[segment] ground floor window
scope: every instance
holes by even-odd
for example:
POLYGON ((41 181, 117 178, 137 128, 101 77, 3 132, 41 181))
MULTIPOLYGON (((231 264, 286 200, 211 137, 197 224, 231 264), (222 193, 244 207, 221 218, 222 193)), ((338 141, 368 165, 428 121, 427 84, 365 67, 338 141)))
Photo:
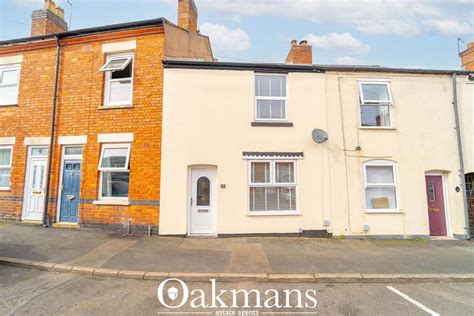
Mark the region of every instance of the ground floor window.
POLYGON ((0 149, 0 190, 8 190, 10 186, 11 171, 12 159, 12 147, 10 146, 1 146, 0 149))
POLYGON ((366 210, 371 211, 379 211, 383 210, 390 211, 394 211, 398 210, 398 196, 395 163, 388 161, 369 161, 364 164, 364 174, 365 196, 365 200, 366 210))
POLYGON ((249 213, 266 212, 293 212, 297 211, 296 194, 297 183, 296 178, 296 161, 271 160, 266 161, 249 161, 249 213))
POLYGON ((100 199, 128 199, 130 175, 129 165, 130 157, 130 144, 115 144, 111 145, 103 144, 99 167, 100 175, 100 199))

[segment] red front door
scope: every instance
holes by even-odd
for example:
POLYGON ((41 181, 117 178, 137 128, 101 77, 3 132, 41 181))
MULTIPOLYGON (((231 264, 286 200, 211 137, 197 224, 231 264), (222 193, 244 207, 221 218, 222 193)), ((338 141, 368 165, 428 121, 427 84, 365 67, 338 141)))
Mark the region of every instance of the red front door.
POLYGON ((442 176, 426 176, 426 182, 427 198, 430 231, 430 236, 446 236, 447 234, 446 226, 445 207, 443 191, 443 183, 442 176))

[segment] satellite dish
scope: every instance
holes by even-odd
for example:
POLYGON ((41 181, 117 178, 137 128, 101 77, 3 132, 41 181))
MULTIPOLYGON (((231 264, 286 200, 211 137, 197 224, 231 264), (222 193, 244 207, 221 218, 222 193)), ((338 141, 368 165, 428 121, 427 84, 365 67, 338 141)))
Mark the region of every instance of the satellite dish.
POLYGON ((312 137, 314 142, 318 144, 322 144, 328 140, 328 134, 324 130, 318 129, 314 129, 312 132, 312 137))

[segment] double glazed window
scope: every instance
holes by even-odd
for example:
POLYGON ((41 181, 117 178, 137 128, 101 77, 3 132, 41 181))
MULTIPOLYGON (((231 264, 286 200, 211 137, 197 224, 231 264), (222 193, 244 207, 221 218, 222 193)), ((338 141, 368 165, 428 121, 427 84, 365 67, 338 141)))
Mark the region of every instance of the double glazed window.
POLYGON ((249 209, 250 213, 263 212, 293 212, 297 211, 296 200, 296 163, 293 161, 285 161, 274 160, 270 161, 249 161, 249 209))
POLYGON ((1 146, 0 149, 0 190, 8 190, 10 186, 11 171, 12 159, 12 147, 10 146, 1 146))
POLYGON ((130 153, 130 144, 116 144, 114 145, 103 145, 102 150, 99 167, 100 175, 100 199, 121 199, 128 200, 130 171, 129 169, 130 153))
POLYGON ((361 127, 391 127, 391 113, 392 99, 389 82, 383 81, 369 81, 365 82, 359 82, 360 98, 360 111, 361 127))
POLYGON ((17 104, 18 100, 18 92, 20 67, 17 65, 15 66, 0 66, 0 106, 5 105, 13 105, 17 104))
POLYGON ((394 163, 387 161, 374 161, 372 162, 368 162, 364 164, 365 182, 365 200, 366 210, 371 211, 378 211, 382 210, 389 211, 395 211, 399 209, 398 203, 396 177, 395 167, 394 163))
POLYGON ((256 75, 255 80, 256 120, 269 121, 283 121, 287 120, 287 97, 286 76, 282 75, 256 75))
POLYGON ((108 56, 107 61, 101 69, 105 74, 105 106, 110 106, 131 105, 132 101, 133 85, 133 55, 122 55, 120 56, 108 56))

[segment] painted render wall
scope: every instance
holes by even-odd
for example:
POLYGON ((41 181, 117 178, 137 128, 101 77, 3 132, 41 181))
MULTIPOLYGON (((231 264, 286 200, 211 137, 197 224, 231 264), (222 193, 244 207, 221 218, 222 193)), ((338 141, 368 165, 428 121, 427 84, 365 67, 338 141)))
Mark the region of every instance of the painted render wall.
POLYGON ((461 96, 461 100, 467 100, 467 102, 463 102, 459 104, 459 108, 461 124, 461 130, 462 134, 461 136, 463 143, 463 152, 465 164, 465 174, 474 172, 474 103, 474 81, 467 81, 458 87, 458 92, 461 96))
POLYGON ((464 235, 464 217, 461 193, 456 193, 455 188, 460 184, 454 123, 451 80, 450 76, 355 73, 288 73, 288 117, 295 127, 250 127, 254 117, 254 73, 250 71, 165 69, 160 217, 160 234, 186 234, 188 218, 188 168, 194 165, 217 165, 217 234, 259 233, 294 233, 302 230, 322 230, 325 218, 332 223, 328 230, 336 235, 364 235, 363 224, 370 225, 369 235, 429 235, 424 172, 436 170, 446 171, 447 185, 452 233, 464 235), (281 152, 304 152, 305 158, 297 161, 297 203, 301 216, 248 216, 248 166, 242 155, 242 151, 281 152), (398 178, 401 212, 396 214, 368 214, 364 212, 363 161, 382 158, 397 161, 398 178), (392 114, 394 129, 359 130, 358 78, 390 79, 394 103, 392 114), (311 132, 315 127, 328 131, 329 141, 321 146, 311 140, 311 132), (220 184, 226 184, 226 189, 220 188, 220 184), (354 151, 358 145, 362 151, 354 151))

